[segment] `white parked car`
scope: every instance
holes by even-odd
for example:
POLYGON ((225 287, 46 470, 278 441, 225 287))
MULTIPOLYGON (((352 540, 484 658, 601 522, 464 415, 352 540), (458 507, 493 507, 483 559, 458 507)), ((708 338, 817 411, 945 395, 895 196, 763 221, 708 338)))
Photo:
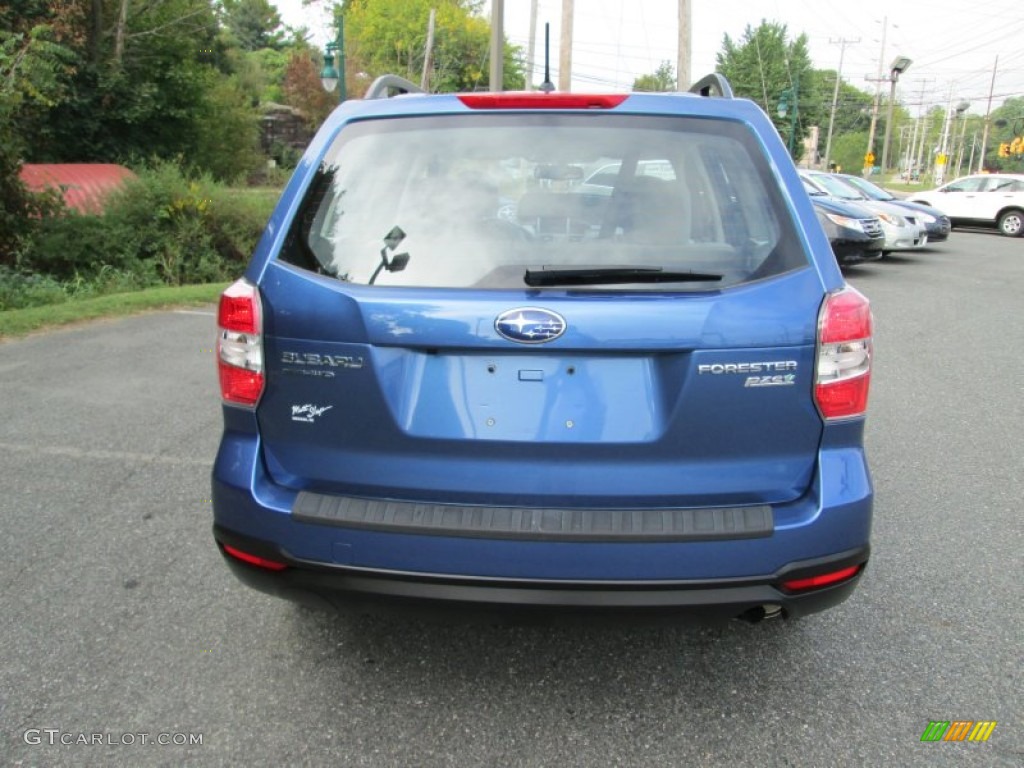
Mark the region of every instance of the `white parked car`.
POLYGON ((949 217, 953 226, 961 225, 991 227, 997 227, 1002 234, 1015 237, 1024 234, 1024 174, 979 174, 960 178, 935 189, 914 193, 909 199, 914 202, 924 203, 940 210, 949 217))
POLYGON ((878 217, 881 222, 885 238, 883 253, 918 249, 927 246, 928 238, 925 224, 916 212, 891 203, 871 200, 864 193, 833 174, 803 170, 799 170, 801 177, 833 199, 863 207, 878 217))

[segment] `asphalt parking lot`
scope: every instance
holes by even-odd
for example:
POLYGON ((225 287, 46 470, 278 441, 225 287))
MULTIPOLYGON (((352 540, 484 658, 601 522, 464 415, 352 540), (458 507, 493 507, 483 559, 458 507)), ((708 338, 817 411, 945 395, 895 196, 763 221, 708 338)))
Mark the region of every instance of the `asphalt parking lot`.
POLYGON ((50 332, 0 346, 0 756, 11 765, 664 766, 1024 765, 1024 556, 1024 356, 1024 241, 958 230, 945 245, 848 270, 849 280, 872 299, 876 317, 876 364, 867 439, 877 492, 872 562, 854 598, 832 611, 795 622, 709 627, 470 627, 326 616, 249 591, 229 575, 210 537, 209 472, 221 426, 213 360, 213 310, 155 313, 50 332), (921 734, 931 720, 990 720, 998 723, 986 743, 921 743, 921 734))

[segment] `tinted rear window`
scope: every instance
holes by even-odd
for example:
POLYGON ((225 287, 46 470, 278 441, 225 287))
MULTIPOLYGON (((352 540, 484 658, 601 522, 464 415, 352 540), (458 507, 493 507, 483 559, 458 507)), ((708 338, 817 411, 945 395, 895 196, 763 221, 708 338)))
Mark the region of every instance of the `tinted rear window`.
POLYGON ((612 285, 611 289, 712 290, 806 266, 806 258, 793 233, 787 210, 754 135, 740 123, 716 120, 597 114, 456 115, 364 121, 346 126, 324 157, 281 258, 351 283, 418 287, 523 288, 525 270, 628 266, 721 275, 721 280, 612 285), (402 233, 401 242, 384 252, 389 269, 380 255, 388 233, 402 233))

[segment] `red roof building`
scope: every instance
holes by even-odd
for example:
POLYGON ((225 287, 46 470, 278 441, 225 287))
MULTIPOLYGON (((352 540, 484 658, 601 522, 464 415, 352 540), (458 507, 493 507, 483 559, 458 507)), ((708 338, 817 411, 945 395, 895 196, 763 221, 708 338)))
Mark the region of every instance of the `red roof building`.
POLYGON ((58 188, 62 191, 65 203, 70 208, 82 214, 99 214, 103 212, 104 202, 109 194, 123 185, 126 180, 136 178, 135 174, 125 167, 114 164, 24 164, 19 175, 22 182, 32 191, 42 191, 48 188, 58 188))

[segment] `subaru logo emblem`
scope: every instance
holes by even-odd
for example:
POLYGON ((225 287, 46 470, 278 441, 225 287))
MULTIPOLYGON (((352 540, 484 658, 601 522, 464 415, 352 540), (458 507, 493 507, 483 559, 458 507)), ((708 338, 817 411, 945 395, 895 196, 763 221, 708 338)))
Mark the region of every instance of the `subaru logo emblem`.
POLYGON ((536 344, 551 341, 562 335, 567 327, 563 317, 556 313, 545 309, 528 307, 508 310, 499 315, 495 322, 495 328, 498 334, 509 340, 521 343, 536 344))

